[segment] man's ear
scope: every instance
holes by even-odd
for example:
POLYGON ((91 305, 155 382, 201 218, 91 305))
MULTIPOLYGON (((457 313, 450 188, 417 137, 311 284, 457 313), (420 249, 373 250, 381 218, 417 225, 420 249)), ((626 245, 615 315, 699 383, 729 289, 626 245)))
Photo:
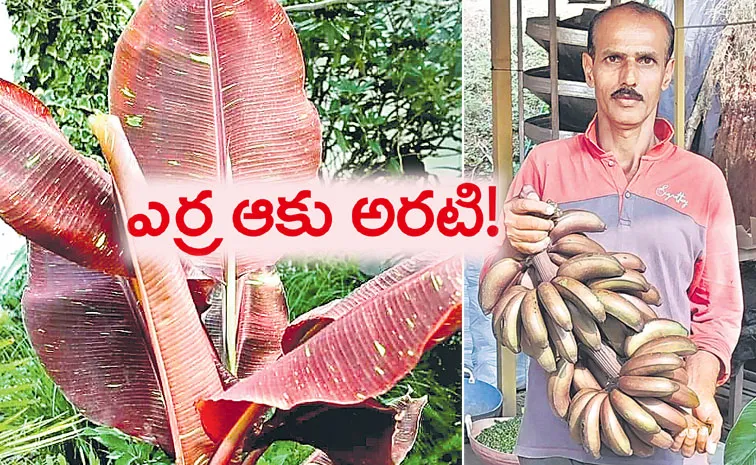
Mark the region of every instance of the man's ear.
POLYGON ((585 82, 590 88, 594 88, 594 79, 592 74, 593 64, 593 58, 586 52, 582 52, 582 65, 585 77, 585 82))
POLYGON ((670 58, 665 66, 664 75, 662 83, 662 90, 666 90, 670 85, 673 76, 675 64, 675 58, 670 58))

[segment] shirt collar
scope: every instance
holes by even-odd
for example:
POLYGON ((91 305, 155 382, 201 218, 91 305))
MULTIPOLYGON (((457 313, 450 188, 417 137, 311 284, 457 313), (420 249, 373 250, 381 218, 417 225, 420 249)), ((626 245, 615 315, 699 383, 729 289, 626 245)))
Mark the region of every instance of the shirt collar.
MULTIPOLYGON (((658 160, 674 152, 676 147, 671 141, 674 134, 674 129, 670 122, 663 118, 655 118, 654 133, 659 142, 652 147, 647 153, 641 157, 645 160, 658 160)), ((597 158, 603 158, 610 157, 613 155, 603 150, 598 144, 596 130, 597 119, 595 114, 584 134, 580 135, 590 154, 597 158)))

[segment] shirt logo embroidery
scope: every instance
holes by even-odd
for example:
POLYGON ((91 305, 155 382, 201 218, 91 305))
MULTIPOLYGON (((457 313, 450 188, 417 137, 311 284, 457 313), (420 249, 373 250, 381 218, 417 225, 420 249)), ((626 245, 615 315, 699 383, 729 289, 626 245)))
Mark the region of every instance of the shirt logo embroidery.
POLYGON ((687 207, 688 203, 687 199, 685 198, 685 194, 681 191, 675 194, 668 192, 669 185, 666 184, 661 186, 656 189, 656 195, 664 198, 665 201, 671 199, 675 200, 679 205, 683 208, 687 207))

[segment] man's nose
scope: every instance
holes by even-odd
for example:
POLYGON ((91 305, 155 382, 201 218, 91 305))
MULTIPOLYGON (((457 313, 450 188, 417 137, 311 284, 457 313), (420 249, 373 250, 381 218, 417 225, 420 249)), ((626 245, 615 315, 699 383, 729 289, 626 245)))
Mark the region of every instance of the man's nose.
POLYGON ((633 87, 637 84, 638 76, 638 70, 636 64, 633 60, 626 60, 623 66, 621 78, 622 78, 623 84, 629 87, 633 87))

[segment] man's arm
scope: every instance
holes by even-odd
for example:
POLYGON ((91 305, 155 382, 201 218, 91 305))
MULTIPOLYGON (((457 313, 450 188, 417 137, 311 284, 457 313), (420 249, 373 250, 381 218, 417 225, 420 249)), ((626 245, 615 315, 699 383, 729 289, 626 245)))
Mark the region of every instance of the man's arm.
POLYGON ((726 382, 729 377, 732 352, 739 338, 743 312, 743 301, 733 209, 725 181, 718 169, 709 202, 705 249, 701 258, 697 261, 693 281, 688 293, 692 311, 691 338, 698 344, 699 352, 688 358, 689 386, 698 394, 701 404, 693 412, 694 416, 711 427, 711 433, 705 428, 690 428, 682 432, 676 439, 673 450, 681 449, 684 456, 692 456, 696 451, 713 453, 721 436, 722 418, 715 400, 716 387, 726 382))

